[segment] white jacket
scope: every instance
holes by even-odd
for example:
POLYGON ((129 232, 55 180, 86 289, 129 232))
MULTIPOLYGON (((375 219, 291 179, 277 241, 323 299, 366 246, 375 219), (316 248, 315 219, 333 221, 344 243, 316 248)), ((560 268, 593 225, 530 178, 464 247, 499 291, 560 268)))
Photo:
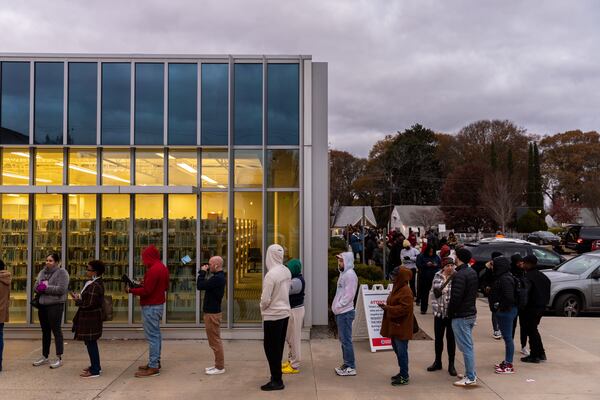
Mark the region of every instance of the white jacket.
POLYGON ((289 292, 291 284, 291 271, 283 265, 284 250, 280 245, 274 244, 267 249, 265 264, 267 271, 268 271, 264 278, 260 306, 261 314, 264 321, 283 319, 289 317, 290 313, 289 292))
POLYGON ((351 252, 344 252, 342 256, 344 263, 344 271, 340 273, 337 283, 336 293, 332 303, 331 308, 334 314, 337 315, 354 310, 354 300, 358 286, 358 279, 354 269, 354 254, 351 252))

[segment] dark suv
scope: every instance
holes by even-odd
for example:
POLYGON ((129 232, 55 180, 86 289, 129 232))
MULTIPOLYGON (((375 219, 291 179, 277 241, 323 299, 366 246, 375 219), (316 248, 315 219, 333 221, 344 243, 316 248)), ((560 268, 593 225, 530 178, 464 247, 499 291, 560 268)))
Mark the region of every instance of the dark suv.
POLYGON ((475 263, 472 267, 478 272, 483 268, 486 262, 490 261, 492 252, 501 252, 505 257, 510 258, 513 254, 518 253, 523 257, 530 255, 536 256, 538 260, 538 269, 551 269, 565 261, 565 258, 553 251, 546 248, 526 241, 514 239, 497 239, 493 240, 483 240, 478 242, 466 244, 466 248, 471 251, 475 263))
POLYGON ((579 254, 600 249, 600 226, 593 226, 571 225, 568 229, 564 236, 564 241, 565 247, 575 251, 579 254))

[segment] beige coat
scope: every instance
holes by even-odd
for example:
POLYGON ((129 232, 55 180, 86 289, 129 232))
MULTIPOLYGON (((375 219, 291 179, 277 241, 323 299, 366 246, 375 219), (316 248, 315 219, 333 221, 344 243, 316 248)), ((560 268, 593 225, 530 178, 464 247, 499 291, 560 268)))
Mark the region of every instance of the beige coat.
POLYGON ((0 273, 0 323, 4 323, 9 321, 9 303, 10 299, 11 279, 11 272, 5 270, 1 270, 0 273))

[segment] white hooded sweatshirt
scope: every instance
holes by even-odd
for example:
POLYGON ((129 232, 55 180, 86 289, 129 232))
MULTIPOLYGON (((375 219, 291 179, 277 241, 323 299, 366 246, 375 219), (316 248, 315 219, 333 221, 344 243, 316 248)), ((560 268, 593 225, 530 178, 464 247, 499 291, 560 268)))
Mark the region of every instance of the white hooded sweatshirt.
POLYGON ((337 283, 337 287, 335 296, 333 300, 331 308, 334 314, 338 315, 354 310, 354 300, 358 286, 358 279, 354 269, 354 254, 351 252, 346 252, 341 254, 344 264, 344 271, 340 273, 337 283))
POLYGON ((284 250, 280 245, 274 244, 267 249, 265 264, 268 271, 264 278, 260 306, 262 317, 264 321, 283 319, 289 317, 290 313, 289 292, 291 284, 291 271, 283 265, 284 250))

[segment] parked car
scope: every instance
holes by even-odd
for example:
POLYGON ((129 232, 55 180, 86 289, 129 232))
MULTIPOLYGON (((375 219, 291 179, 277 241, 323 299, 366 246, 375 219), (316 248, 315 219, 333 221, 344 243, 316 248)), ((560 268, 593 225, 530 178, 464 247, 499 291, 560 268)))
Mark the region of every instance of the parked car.
POLYGON ((600 249, 600 226, 593 226, 571 225, 566 232, 564 240, 565 247, 575 251, 580 254, 583 253, 593 251, 600 249))
POLYGON ((557 247, 561 245, 561 238, 551 232, 547 231, 536 231, 531 233, 527 237, 527 241, 535 243, 539 245, 551 245, 557 247))
POLYGON ((483 268, 486 262, 490 260, 492 252, 499 252, 508 257, 518 253, 523 257, 530 255, 535 255, 538 260, 538 269, 552 269, 566 260, 564 257, 554 251, 550 250, 546 248, 524 240, 504 238, 500 239, 490 239, 483 239, 477 242, 466 244, 465 247, 471 251, 474 261, 473 268, 478 272, 483 268))
POLYGON ((552 271, 543 271, 551 281, 551 295, 548 307, 558 316, 562 316, 573 317, 577 316, 582 312, 600 310, 600 251, 596 251, 589 253, 583 254, 565 262, 552 271))

